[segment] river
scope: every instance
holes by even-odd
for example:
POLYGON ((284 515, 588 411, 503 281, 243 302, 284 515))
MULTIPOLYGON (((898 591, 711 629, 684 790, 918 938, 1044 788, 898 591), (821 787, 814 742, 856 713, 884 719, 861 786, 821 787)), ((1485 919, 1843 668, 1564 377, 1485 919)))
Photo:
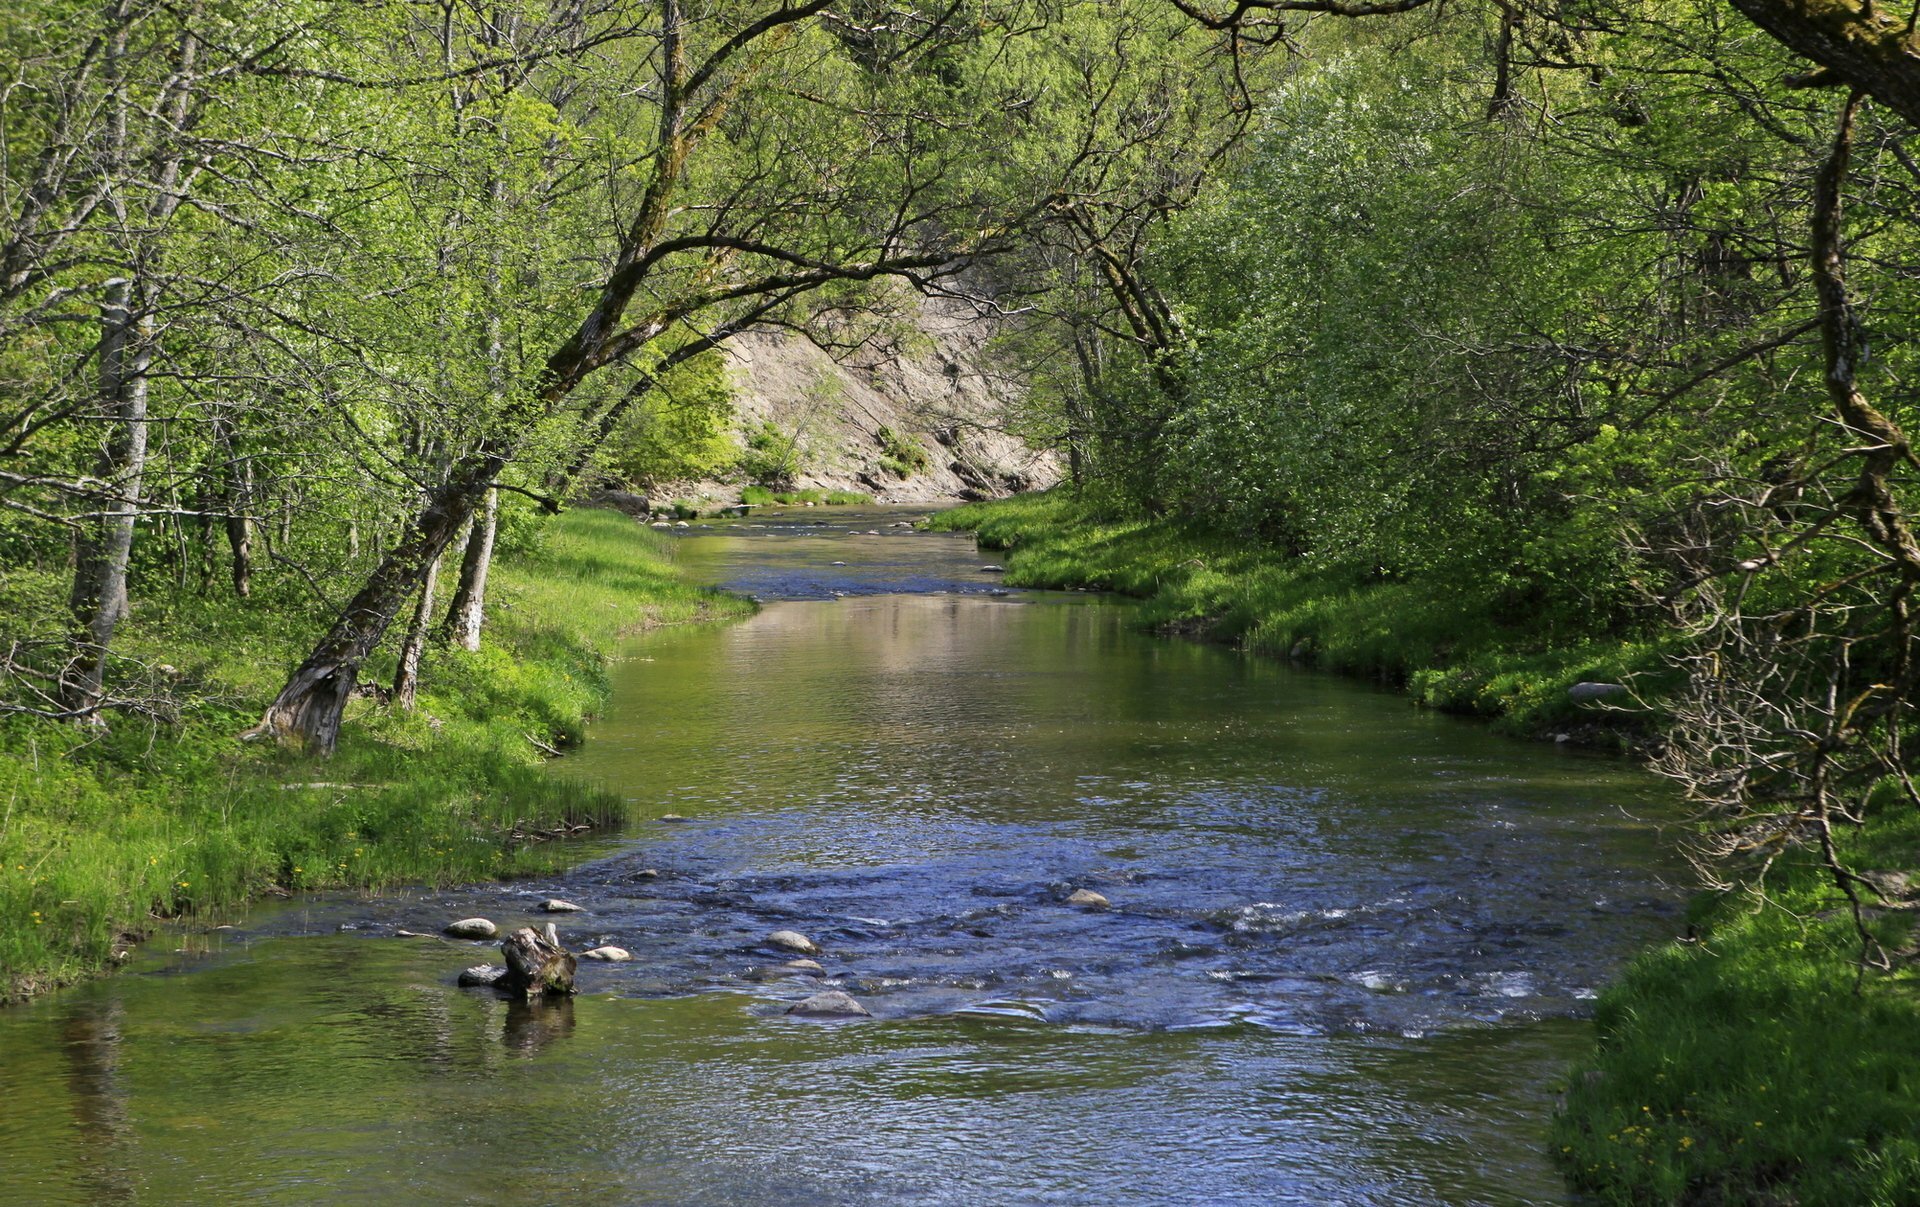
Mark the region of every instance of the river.
POLYGON ((1620 761, 1506 739, 1367 685, 1134 630, 1129 604, 1093 594, 1004 590, 968 538, 896 528, 915 512, 835 507, 682 530, 680 559, 695 575, 764 600, 751 620, 651 632, 625 650, 610 711, 559 770, 609 784, 635 803, 636 824, 552 880, 367 897, 321 895, 251 913, 232 928, 150 942, 127 972, 0 1013, 0 1203, 1276 1204, 1559 1203, 1568 1199, 1543 1151, 1555 1080, 1590 1041, 1590 999, 1635 951, 1675 929, 1677 868, 1648 818, 1662 809, 1656 785, 1620 761), (583 964, 577 999, 528 1008, 452 982, 486 945, 391 937, 474 913, 520 925, 548 895, 587 907, 559 921, 570 945, 612 942, 635 953, 632 964, 583 964), (786 975, 764 936, 782 928, 813 937, 832 985, 854 993, 876 1017, 826 1023, 783 1014, 820 982, 786 975), (1105 910, 1067 904, 1084 887, 1111 901, 1105 910))

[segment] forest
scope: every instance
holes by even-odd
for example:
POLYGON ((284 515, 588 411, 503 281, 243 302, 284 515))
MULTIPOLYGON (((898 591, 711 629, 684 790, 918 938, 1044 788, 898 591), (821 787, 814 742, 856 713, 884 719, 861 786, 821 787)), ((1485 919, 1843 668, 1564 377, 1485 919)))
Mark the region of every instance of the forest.
MULTIPOLYGON (((538 566, 572 558, 679 618, 727 606, 600 548, 606 532, 550 519, 588 491, 752 471, 763 450, 729 437, 729 341, 776 329, 840 355, 911 344, 915 298, 964 303, 994 328, 994 355, 1024 389, 1003 427, 1059 455, 1068 479, 999 534, 1017 552, 1092 532, 1145 542, 1135 593, 1180 592, 1164 619, 1413 684, 1442 706, 1626 733, 1691 806, 1684 842, 1715 908, 1756 934, 1753 961, 1821 959, 1795 1003, 1759 1005, 1844 1049, 1880 1045, 1911 1020, 1915 713, 1915 370, 1920 361, 1920 65, 1911 16, 1849 0, 849 0, 24 1, 0 13, 0 765, 9 787, 0 833, 0 994, 24 996, 109 964, 143 921, 269 890, 492 872, 431 842, 380 870, 336 858, 362 834, 282 811, 287 778, 392 777, 391 830, 438 790, 401 791, 402 766, 433 766, 467 796, 508 795, 484 826, 566 825, 609 805, 542 804, 528 768, 574 740, 596 697, 589 637, 492 619, 500 587, 537 596, 538 566), (1375 612, 1351 657, 1304 615, 1341 598, 1375 612), (1591 678, 1624 686, 1606 709, 1571 709, 1565 688, 1591 678)), ((1566 1118, 1569 1178, 1620 1201, 1752 1201, 1776 1180, 1815 1201, 1910 1201, 1920 1183, 1912 1072, 1888 1049, 1849 1092, 1873 1101, 1796 1154, 1703 1168, 1689 1143, 1639 1178, 1587 1158, 1652 1072, 1589 1081, 1566 1118)), ((1059 557, 1028 580, 1113 586, 1126 568, 1059 557)), ((1646 966, 1602 1027, 1630 1031, 1634 993, 1680 971, 1646 966)))

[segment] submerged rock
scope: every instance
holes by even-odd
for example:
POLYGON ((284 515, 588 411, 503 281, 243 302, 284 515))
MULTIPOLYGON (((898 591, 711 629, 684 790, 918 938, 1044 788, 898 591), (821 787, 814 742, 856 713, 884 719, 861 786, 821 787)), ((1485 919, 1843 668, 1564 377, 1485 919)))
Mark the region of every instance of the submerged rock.
POLYGON ((538 908, 543 912, 558 913, 585 912, 582 906, 560 899, 548 899, 541 902, 538 908))
POLYGON ((444 928, 444 933, 452 937, 481 940, 494 938, 499 933, 496 925, 488 919, 480 917, 475 917, 455 921, 444 928))
POLYGON ((1102 909, 1110 907, 1110 900, 1098 892, 1083 888, 1076 890, 1066 898, 1066 904, 1077 906, 1102 909))
POLYGON ((789 930, 780 930, 769 934, 764 941, 770 946, 798 952, 804 955, 814 955, 819 953, 820 949, 811 939, 797 932, 789 930))
POLYGON ((583 958, 593 960, 611 962, 621 962, 633 960, 631 953, 620 947, 608 945, 594 948, 583 953, 583 958))
POLYGON ((468 967, 459 974, 458 984, 463 987, 492 987, 506 976, 507 971, 504 967, 488 964, 468 967))
POLYGON ((759 966, 746 973, 745 979, 758 983, 762 983, 801 978, 817 978, 826 976, 824 968, 816 962, 809 960, 797 960, 778 965, 759 966))
POLYGON ((871 1011, 847 993, 837 990, 829 990, 811 996, 789 1007, 786 1013, 794 1016, 827 1018, 836 1017, 871 1017, 871 1011))

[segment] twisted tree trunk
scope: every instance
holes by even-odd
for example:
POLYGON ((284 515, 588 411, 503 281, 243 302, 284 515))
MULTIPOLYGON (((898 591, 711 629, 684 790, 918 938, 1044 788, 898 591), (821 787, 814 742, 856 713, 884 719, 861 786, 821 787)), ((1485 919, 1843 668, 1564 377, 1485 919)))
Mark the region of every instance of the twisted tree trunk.
POLYGON ((555 926, 549 922, 543 936, 528 928, 519 928, 501 945, 508 972, 499 983, 500 988, 530 997, 538 995, 568 995, 573 993, 577 959, 562 946, 555 926))

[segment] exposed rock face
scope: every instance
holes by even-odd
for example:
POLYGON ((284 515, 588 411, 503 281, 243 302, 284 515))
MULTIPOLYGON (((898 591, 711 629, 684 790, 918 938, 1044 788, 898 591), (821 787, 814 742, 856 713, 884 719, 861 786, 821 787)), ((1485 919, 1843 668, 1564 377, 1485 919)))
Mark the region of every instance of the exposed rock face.
POLYGON ((811 996, 791 1006, 786 1012, 792 1016, 827 1018, 871 1017, 871 1011, 847 993, 837 990, 828 990, 811 996))
MULTIPOLYGON (((729 343, 738 429, 748 435, 767 423, 786 436, 798 435, 801 465, 796 487, 864 492, 883 502, 914 502, 954 497, 987 498, 1053 485, 1062 476, 1059 461, 1051 452, 1036 452, 1002 430, 1007 409, 1021 400, 1025 389, 997 364, 988 347, 996 326, 956 300, 903 297, 902 304, 917 307, 911 337, 888 349, 869 343, 838 361, 798 335, 772 330, 748 332, 729 343), (882 428, 914 442, 925 454, 926 464, 903 477, 882 462, 889 454, 882 428)), ((696 483, 662 486, 656 497, 710 496, 715 503, 736 500, 738 485, 696 483)))

